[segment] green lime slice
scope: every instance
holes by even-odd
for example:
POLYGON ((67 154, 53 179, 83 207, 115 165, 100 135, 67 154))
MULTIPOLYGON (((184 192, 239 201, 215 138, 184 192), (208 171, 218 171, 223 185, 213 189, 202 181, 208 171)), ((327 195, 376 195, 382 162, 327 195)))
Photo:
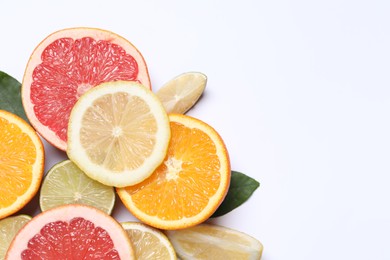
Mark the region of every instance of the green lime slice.
POLYGON ((113 187, 102 184, 90 178, 82 171, 70 160, 65 160, 53 166, 46 175, 42 183, 39 201, 41 210, 45 211, 55 207, 67 204, 81 204, 91 206, 99 209, 110 215, 115 203, 115 192, 113 187))
POLYGON ((0 220, 0 259, 5 259, 5 256, 9 246, 17 233, 27 222, 31 220, 31 217, 27 215, 18 215, 16 216, 8 217, 4 219, 0 220))

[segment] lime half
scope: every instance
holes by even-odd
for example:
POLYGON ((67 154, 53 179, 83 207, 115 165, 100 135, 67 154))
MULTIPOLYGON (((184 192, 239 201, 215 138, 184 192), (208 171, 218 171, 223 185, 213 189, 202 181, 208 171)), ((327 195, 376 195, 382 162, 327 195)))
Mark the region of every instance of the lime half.
POLYGON ((18 232, 27 222, 31 220, 31 217, 27 215, 18 215, 16 216, 8 217, 4 219, 0 220, 0 259, 4 259, 9 246, 15 236, 18 232))
POLYGON ((110 215, 115 203, 115 192, 113 187, 104 185, 99 182, 94 180, 89 177, 82 171, 70 160, 66 160, 53 166, 49 171, 45 177, 42 184, 39 201, 42 212, 43 211, 59 206, 67 204, 81 204, 91 206, 100 209, 110 215))

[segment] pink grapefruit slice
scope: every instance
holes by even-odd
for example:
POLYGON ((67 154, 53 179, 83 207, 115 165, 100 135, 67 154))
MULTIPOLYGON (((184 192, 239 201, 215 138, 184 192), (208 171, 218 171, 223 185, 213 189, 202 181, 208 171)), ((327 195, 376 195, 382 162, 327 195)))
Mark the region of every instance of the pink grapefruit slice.
POLYGON ((104 82, 121 80, 136 81, 151 90, 151 85, 146 63, 142 55, 134 45, 124 38, 112 32, 94 28, 70 28, 54 32, 43 40, 34 50, 27 64, 22 85, 22 101, 27 116, 33 127, 50 143, 65 152, 67 145, 67 129, 70 112, 73 106, 81 95, 89 89, 104 82))
POLYGON ((110 216, 103 212, 95 208, 83 205, 69 204, 69 205, 57 207, 39 214, 26 224, 17 234, 11 243, 6 255, 6 259, 87 259, 134 259, 134 254, 129 237, 120 224, 110 216))

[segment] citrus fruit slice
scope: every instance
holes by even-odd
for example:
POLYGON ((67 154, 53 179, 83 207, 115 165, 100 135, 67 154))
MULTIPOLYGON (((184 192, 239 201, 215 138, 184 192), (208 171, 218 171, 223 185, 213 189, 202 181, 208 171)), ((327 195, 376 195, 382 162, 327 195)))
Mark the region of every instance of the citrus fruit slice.
POLYGON ((52 208, 67 204, 82 204, 98 208, 108 214, 111 214, 113 208, 115 203, 115 192, 112 186, 107 186, 97 181, 90 178, 83 172, 72 162, 69 159, 54 165, 45 176, 41 186, 39 202, 41 210, 45 211, 52 208))
POLYGON ((36 216, 30 221, 20 230, 11 243, 6 255, 6 259, 42 259, 41 256, 45 256, 45 259, 134 259, 133 251, 130 240, 122 227, 114 218, 95 208, 79 204, 62 206, 43 212, 36 216))
POLYGON ((41 183, 44 169, 44 148, 40 138, 34 129, 22 119, 11 113, 0 109, 0 195, 0 219, 15 213, 29 202, 37 192, 41 183))
POLYGON ((143 57, 134 45, 124 38, 112 32, 94 28, 70 28, 55 32, 48 36, 35 48, 27 64, 22 83, 22 101, 28 118, 35 129, 50 143, 65 152, 67 144, 67 125, 70 112, 74 104, 81 95, 89 89, 104 82, 120 80, 127 80, 138 81, 147 87, 151 88, 147 67, 143 57))
POLYGON ((7 217, 7 218, 0 220, 0 259, 4 259, 9 246, 14 237, 17 233, 27 222, 31 220, 31 217, 27 215, 19 215, 17 216, 7 217))
POLYGON ((166 231, 167 235, 175 249, 179 257, 184 260, 189 259, 195 259, 204 260, 208 259, 213 260, 240 259, 257 260, 261 259, 263 249, 263 245, 256 239, 244 233, 221 226, 208 224, 201 224, 187 229, 166 231))
POLYGON ((207 77, 203 73, 197 72, 188 72, 180 75, 171 80, 161 87, 156 93, 162 103, 164 107, 168 113, 178 113, 183 114, 187 112, 198 100, 202 94, 205 88, 207 81, 207 77))
POLYGON ((122 187, 136 184, 151 175, 164 159, 167 150, 170 137, 169 119, 161 103, 152 91, 135 82, 127 81, 117 81, 104 83, 86 92, 75 105, 70 116, 68 134, 68 146, 67 153, 70 159, 83 171, 92 178, 104 184, 118 187, 122 187))
POLYGON ((123 227, 127 233, 132 243, 136 259, 141 260, 155 259, 168 260, 173 260, 177 259, 175 251, 165 234, 158 230, 142 223, 134 222, 125 222, 121 223, 123 227))
POLYGON ((148 179, 136 185, 117 189, 117 193, 124 204, 134 216, 150 226, 162 229, 180 229, 198 224, 209 218, 218 207, 226 195, 230 181, 230 164, 227 150, 223 141, 219 135, 212 127, 201 121, 189 116, 177 114, 170 114, 171 139, 165 160, 148 179))

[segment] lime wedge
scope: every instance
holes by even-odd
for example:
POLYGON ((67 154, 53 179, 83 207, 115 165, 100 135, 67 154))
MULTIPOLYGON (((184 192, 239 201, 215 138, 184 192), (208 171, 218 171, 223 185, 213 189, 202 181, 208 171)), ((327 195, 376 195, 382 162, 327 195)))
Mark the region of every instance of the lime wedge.
POLYGON ((74 163, 69 160, 66 160, 53 166, 46 175, 42 184, 39 201, 42 212, 43 211, 59 206, 67 204, 81 204, 91 206, 100 209, 110 215, 115 203, 115 192, 113 187, 104 185, 92 179, 79 169, 74 163))
POLYGON ((173 260, 177 259, 176 254, 172 245, 166 236, 160 231, 145 224, 137 222, 125 222, 121 223, 128 235, 135 251, 135 255, 137 260, 158 259, 173 260))
POLYGON ((203 73, 197 72, 188 72, 180 75, 174 78, 161 87, 156 93, 156 94, 162 103, 167 113, 176 113, 183 114, 187 112, 198 100, 202 94, 205 88, 207 81, 207 77, 203 73))
POLYGON ((9 246, 13 239, 17 233, 27 222, 31 220, 31 217, 27 215, 18 215, 16 216, 8 217, 4 219, 0 220, 0 259, 4 259, 9 246))

